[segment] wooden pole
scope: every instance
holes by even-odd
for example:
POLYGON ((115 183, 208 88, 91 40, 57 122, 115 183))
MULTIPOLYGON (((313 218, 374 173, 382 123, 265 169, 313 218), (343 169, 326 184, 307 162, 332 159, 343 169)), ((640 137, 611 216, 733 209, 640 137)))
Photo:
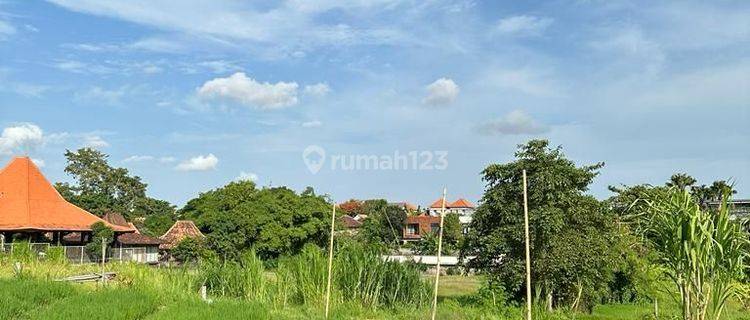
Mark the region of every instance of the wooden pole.
POLYGON ((440 215, 440 222, 438 240, 438 247, 435 278, 433 297, 433 301, 431 319, 434 320, 436 316, 437 304, 437 300, 439 284, 440 269, 441 263, 442 240, 443 236, 443 228, 446 205, 446 200, 447 188, 444 187, 442 199, 442 203, 440 215))
POLYGON ((527 177, 526 172, 524 168, 523 173, 523 190, 524 212, 525 242, 526 278, 526 285, 527 315, 527 320, 532 320, 531 310, 532 306, 531 293, 531 275, 530 252, 529 220, 528 213, 527 177))
POLYGON ((332 268, 333 252, 335 225, 336 205, 334 201, 333 205, 333 209, 331 221, 330 238, 329 244, 328 261, 328 273, 326 293, 325 314, 326 320, 329 316, 329 310, 331 290, 332 278, 332 268))
POLYGON ((102 242, 101 261, 101 281, 103 285, 105 281, 104 269, 105 271, 104 262, 105 264, 106 254, 106 238, 102 238, 102 242))

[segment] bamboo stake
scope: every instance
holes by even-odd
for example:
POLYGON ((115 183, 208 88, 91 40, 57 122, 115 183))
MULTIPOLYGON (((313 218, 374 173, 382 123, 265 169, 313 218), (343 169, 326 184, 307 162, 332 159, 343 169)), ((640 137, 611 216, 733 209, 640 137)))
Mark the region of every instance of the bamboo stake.
POLYGON ((531 309, 532 305, 531 294, 531 275, 530 252, 529 222, 528 211, 527 181, 526 171, 524 168, 523 173, 523 190, 524 212, 525 242, 526 274, 526 284, 527 316, 527 320, 532 320, 531 309))
POLYGON ((105 277, 104 273, 105 267, 104 265, 106 257, 106 238, 102 238, 102 242, 101 261, 101 282, 103 285, 105 281, 105 277))
POLYGON ((326 320, 329 316, 329 310, 331 289, 332 279, 332 267, 333 251, 335 224, 336 205, 334 201, 333 207, 333 211, 331 220, 330 239, 329 243, 328 264, 328 275, 326 293, 325 316, 326 320))
POLYGON ((440 215, 440 223, 438 241, 438 249, 437 256, 436 269, 434 289, 432 310, 431 319, 434 320, 436 316, 437 303, 438 289, 439 285, 440 267, 441 253, 442 249, 443 227, 444 219, 446 204, 446 198, 447 188, 444 187, 442 201, 442 205, 440 215))

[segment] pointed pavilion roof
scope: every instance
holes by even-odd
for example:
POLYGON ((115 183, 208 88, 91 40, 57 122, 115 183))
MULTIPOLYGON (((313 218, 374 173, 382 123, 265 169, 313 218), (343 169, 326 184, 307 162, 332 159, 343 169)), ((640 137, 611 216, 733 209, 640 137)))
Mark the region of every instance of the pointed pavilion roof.
POLYGON ((7 166, 0 171, 0 230, 10 231, 17 230, 62 231, 91 231, 90 226, 96 222, 103 222, 118 232, 133 232, 131 228, 111 224, 92 214, 66 201, 48 181, 29 157, 14 157, 7 166))
POLYGON ((173 225, 165 234, 158 238, 163 241, 159 248, 162 249, 171 249, 179 244, 179 242, 188 237, 195 238, 203 238, 205 237, 192 220, 177 220, 173 225))

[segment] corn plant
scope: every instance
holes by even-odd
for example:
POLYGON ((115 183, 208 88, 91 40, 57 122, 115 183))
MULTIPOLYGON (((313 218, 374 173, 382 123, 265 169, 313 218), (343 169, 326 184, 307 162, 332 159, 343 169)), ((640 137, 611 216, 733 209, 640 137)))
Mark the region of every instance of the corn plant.
POLYGON ((659 252, 661 262, 666 274, 677 286, 684 320, 720 319, 728 299, 744 294, 741 285, 746 266, 748 254, 748 234, 740 225, 730 219, 727 204, 729 198, 725 197, 717 211, 702 210, 695 199, 685 190, 672 190, 666 198, 650 200, 651 218, 648 230, 650 238, 659 252))

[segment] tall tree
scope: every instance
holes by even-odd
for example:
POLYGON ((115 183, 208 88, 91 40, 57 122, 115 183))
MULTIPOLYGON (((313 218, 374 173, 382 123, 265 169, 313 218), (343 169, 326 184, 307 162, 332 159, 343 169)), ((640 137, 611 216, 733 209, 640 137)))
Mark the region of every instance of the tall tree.
POLYGON ((225 259, 238 258, 243 251, 253 248, 263 258, 274 258, 281 255, 297 253, 305 244, 311 242, 322 246, 326 245, 331 211, 330 205, 325 197, 316 195, 312 188, 308 188, 299 195, 286 187, 257 189, 254 183, 250 181, 231 182, 223 187, 200 194, 197 198, 191 200, 179 211, 182 216, 193 219, 203 231, 207 233, 207 245, 225 259))
POLYGON ((515 161, 503 164, 491 164, 483 172, 486 188, 481 204, 474 215, 465 243, 463 256, 477 256, 468 265, 488 272, 490 281, 500 283, 519 300, 523 296, 525 251, 524 246, 522 170, 527 170, 528 180, 532 276, 536 289, 547 297, 549 304, 566 304, 573 307, 590 306, 596 295, 606 288, 612 277, 612 268, 615 258, 612 248, 618 238, 613 216, 608 208, 592 197, 584 194, 604 163, 579 167, 565 157, 560 147, 550 148, 547 140, 534 140, 519 146, 515 161))
POLYGON ((667 187, 674 187, 683 190, 687 189, 695 184, 697 180, 691 176, 684 173, 676 173, 671 176, 669 180, 666 184, 667 187))
POLYGON ((73 177, 74 183, 57 183, 55 187, 66 200, 90 212, 101 216, 109 212, 114 212, 122 214, 129 220, 157 215, 162 215, 170 219, 174 219, 175 207, 165 201, 151 198, 146 195, 147 184, 142 181, 140 177, 132 175, 124 168, 114 168, 108 164, 108 156, 100 151, 89 148, 83 148, 73 152, 66 149, 65 156, 68 162, 64 171, 73 177))
POLYGON ((376 200, 368 200, 363 203, 364 211, 368 217, 364 222, 360 230, 359 234, 366 241, 373 243, 383 244, 387 246, 395 246, 399 242, 407 215, 406 211, 402 206, 396 205, 389 205, 385 199, 378 199, 376 200))

